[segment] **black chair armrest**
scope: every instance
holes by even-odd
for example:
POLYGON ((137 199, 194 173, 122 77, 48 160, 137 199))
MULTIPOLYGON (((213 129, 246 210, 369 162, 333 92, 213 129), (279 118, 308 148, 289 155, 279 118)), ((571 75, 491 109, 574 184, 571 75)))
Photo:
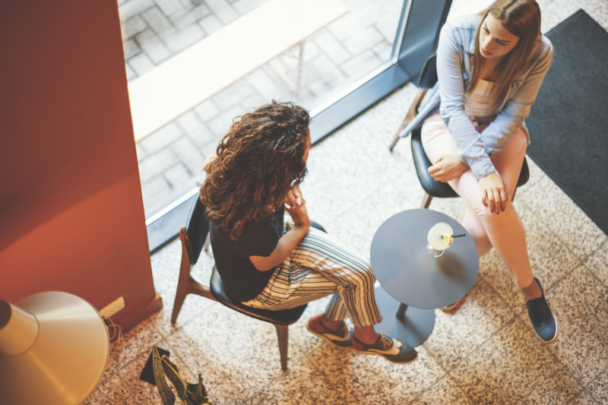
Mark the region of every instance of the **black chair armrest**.
POLYGON ((526 158, 525 157, 523 163, 519 178, 518 179, 517 187, 519 187, 527 183, 529 179, 530 175, 529 169, 526 158))
POLYGON ((421 71, 418 83, 418 87, 422 89, 429 90, 437 83, 438 79, 436 65, 436 54, 432 54, 426 61, 421 71))
POLYGON ((323 226, 314 221, 311 221, 311 225, 312 227, 317 229, 325 233, 327 233, 323 226))
POLYGON ((449 198, 458 197, 455 191, 446 183, 438 182, 434 180, 428 172, 428 168, 432 165, 425 152, 421 140, 421 128, 412 131, 411 140, 411 146, 414 163, 419 180, 421 185, 427 194, 433 197, 444 198, 449 198))

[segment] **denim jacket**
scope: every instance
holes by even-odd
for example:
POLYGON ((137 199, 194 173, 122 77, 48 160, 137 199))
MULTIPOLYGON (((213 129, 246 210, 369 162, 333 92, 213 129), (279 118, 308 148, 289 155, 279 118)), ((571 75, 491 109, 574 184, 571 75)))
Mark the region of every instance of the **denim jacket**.
POLYGON ((474 57, 475 35, 482 18, 478 15, 467 15, 446 23, 441 30, 437 52, 437 62, 438 82, 426 95, 417 115, 399 135, 403 137, 420 127, 428 116, 438 111, 456 142, 459 158, 469 166, 477 180, 496 171, 489 157, 492 153, 505 147, 513 135, 522 127, 530 139, 524 120, 529 114, 543 80, 551 64, 553 56, 553 46, 545 36, 539 35, 536 45, 522 73, 512 82, 504 100, 496 111, 497 118, 479 134, 464 112, 464 92, 468 85, 471 73, 471 62, 474 57))

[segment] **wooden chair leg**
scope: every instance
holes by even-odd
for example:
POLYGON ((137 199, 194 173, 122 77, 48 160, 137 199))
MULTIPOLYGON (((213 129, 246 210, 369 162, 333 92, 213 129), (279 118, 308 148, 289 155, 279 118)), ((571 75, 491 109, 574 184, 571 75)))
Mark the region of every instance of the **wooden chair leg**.
POLYGON ((399 133, 414 119, 417 114, 418 109, 427 91, 423 89, 419 89, 417 94, 406 115, 404 119, 396 133, 388 149, 392 152, 397 142, 398 142, 400 138, 399 133))
POLYGON ((279 347, 280 355, 281 367, 283 371, 287 371, 288 367, 288 325, 279 325, 275 324, 277 335, 279 347))
POLYGON ((180 238, 182 245, 182 255, 179 278, 172 314, 171 319, 172 324, 176 323, 176 321, 186 297, 190 291, 190 274, 191 268, 185 243, 185 227, 182 227, 180 231, 180 238))
POLYGON ((392 152, 393 150, 400 138, 399 134, 402 128, 400 128, 395 135, 389 147, 389 151, 392 152))
POLYGON ((171 319, 171 323, 175 324, 187 294, 195 294, 212 300, 216 300, 211 293, 209 287, 201 284, 191 277, 191 272, 192 266, 189 260, 186 245, 186 240, 185 227, 182 227, 180 231, 180 239, 182 243, 182 256, 178 284, 171 319))
POLYGON ((421 208, 428 209, 430 205, 433 198, 433 197, 428 194, 425 191, 421 204, 421 208))

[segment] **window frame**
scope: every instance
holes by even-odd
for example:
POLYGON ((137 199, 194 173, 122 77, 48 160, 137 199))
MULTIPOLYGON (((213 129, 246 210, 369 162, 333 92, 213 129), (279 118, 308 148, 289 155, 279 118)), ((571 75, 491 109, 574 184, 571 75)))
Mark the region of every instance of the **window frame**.
MULTIPOLYGON (((416 82, 423 64, 429 56, 435 52, 441 28, 445 22, 453 0, 404 0, 399 23, 390 59, 380 66, 338 92, 310 111, 312 119, 310 128, 313 145, 332 133, 399 88, 412 81, 416 82)), ((194 200, 198 195, 198 187, 195 187, 146 219, 149 247, 152 253, 177 236, 187 219, 194 200)), ((387 137, 387 149, 390 141, 387 137)))

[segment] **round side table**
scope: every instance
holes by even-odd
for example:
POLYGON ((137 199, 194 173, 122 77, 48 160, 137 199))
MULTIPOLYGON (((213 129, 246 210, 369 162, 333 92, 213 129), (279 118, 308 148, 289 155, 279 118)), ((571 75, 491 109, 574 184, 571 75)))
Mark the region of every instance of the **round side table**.
POLYGON ((379 329, 413 347, 422 344, 431 334, 435 321, 434 309, 450 305, 462 298, 471 288, 477 276, 479 264, 478 255, 473 239, 457 221, 446 215, 429 209, 413 209, 396 214, 385 221, 380 227, 373 238, 370 255, 372 268, 381 285, 376 291, 376 300, 384 319, 378 326, 379 329), (445 222, 451 226, 455 234, 465 234, 464 237, 455 238, 452 244, 441 257, 435 258, 427 253, 427 235, 430 228, 438 222, 445 222))

